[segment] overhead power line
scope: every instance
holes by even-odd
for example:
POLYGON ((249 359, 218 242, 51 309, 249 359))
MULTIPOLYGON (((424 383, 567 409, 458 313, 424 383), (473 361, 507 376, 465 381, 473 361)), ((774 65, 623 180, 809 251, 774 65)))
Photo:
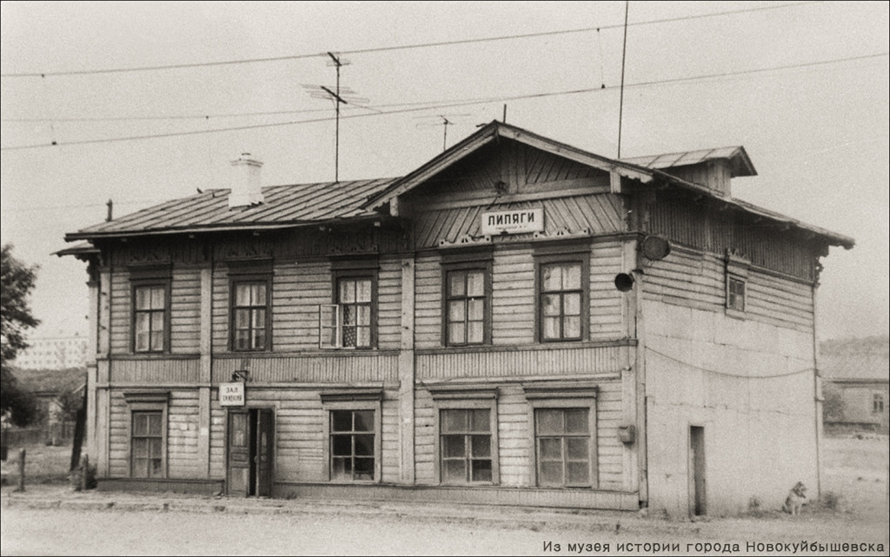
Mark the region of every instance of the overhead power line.
MULTIPOLYGON (((124 137, 24 145, 0 148, 0 151, 9 151, 42 148, 57 146, 68 146, 163 138, 268 128, 331 121, 331 117, 302 120, 231 127, 124 137)), ((427 103, 422 106, 386 111, 380 111, 367 106, 372 113, 345 115, 340 118, 350 119, 415 112, 426 110, 434 110, 494 102, 500 102, 596 92, 619 88, 615 86, 608 86, 562 91, 510 96, 497 96, 482 98, 427 103)), ((883 52, 874 54, 823 61, 738 71, 642 82, 625 85, 626 88, 646 87, 757 74, 792 69, 796 69, 884 57, 889 56, 890 52, 883 52)))
MULTIPOLYGON (((189 63, 87 70, 51 71, 38 71, 0 74, 1 78, 38 78, 72 76, 170 70, 274 62, 314 58, 323 58, 329 56, 327 52, 260 58, 253 58, 212 62, 189 63)), ((366 54, 393 51, 458 45, 544 37, 559 35, 594 32, 604 30, 624 28, 626 24, 614 24, 604 26, 521 34, 508 35, 492 37, 399 45, 361 49, 332 51, 340 55, 366 54)), ((739 14, 805 6, 824 2, 822 0, 743 9, 688 16, 683 16, 629 23, 629 27, 668 23, 739 14)))

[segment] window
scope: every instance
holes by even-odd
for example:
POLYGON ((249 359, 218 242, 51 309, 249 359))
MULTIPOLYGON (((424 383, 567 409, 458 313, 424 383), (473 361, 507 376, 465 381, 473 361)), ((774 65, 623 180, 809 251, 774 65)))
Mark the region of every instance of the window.
POLYGON ((733 310, 741 312, 745 312, 745 294, 746 284, 743 279, 732 276, 728 277, 727 294, 727 308, 733 310))
POLYGON ((331 480, 375 480, 375 410, 331 410, 330 415, 330 428, 331 480))
POLYGON ((319 344, 321 348, 336 348, 369 349, 376 347, 377 291, 377 262, 376 258, 344 261, 332 261, 333 281, 333 303, 319 306, 319 344))
POLYGON ((446 273, 446 345, 453 346, 483 344, 486 340, 486 272, 482 270, 453 270, 446 273))
POLYGON ((325 472, 329 480, 337 482, 380 482, 382 470, 381 459, 381 422, 383 390, 378 388, 356 388, 320 393, 325 416, 323 433, 325 441, 324 458, 325 472))
POLYGON ((169 391, 140 391, 123 393, 129 409, 128 437, 129 441, 128 451, 129 473, 131 478, 167 478, 166 444, 169 391))
POLYGON ((497 484, 499 480, 497 411, 497 389, 466 385, 428 386, 433 399, 435 410, 435 474, 441 484, 468 485, 477 484, 488 485, 497 484))
POLYGON ((156 478, 165 476, 164 463, 163 411, 135 411, 131 413, 132 422, 131 427, 131 477, 138 478, 156 478))
POLYGON ((535 458, 531 466, 531 476, 538 487, 593 488, 598 487, 598 476, 596 422, 596 385, 579 382, 549 382, 524 387, 525 395, 529 403, 529 415, 531 451, 535 458))
POLYGON ((231 320, 232 340, 232 351, 260 351, 268 349, 270 338, 270 302, 269 280, 264 278, 252 280, 234 280, 231 285, 233 291, 232 296, 232 315, 231 320))
POLYGON ((561 340, 578 340, 582 338, 581 322, 582 324, 582 301, 583 297, 581 275, 581 264, 577 262, 545 264, 541 266, 541 291, 540 304, 542 316, 542 337, 544 341, 561 340))
POLYGON ((491 411, 487 409, 449 409, 440 411, 440 437, 441 479, 443 483, 463 483, 492 482, 492 458, 491 411))
POLYGON ((589 486, 591 482, 590 472, 591 440, 589 425, 589 408, 570 408, 562 409, 540 408, 535 411, 535 428, 538 486, 589 486))
POLYGON ((133 352, 163 352, 166 347, 167 315, 167 284, 155 284, 153 285, 135 285, 133 291, 133 329, 134 333, 133 344, 133 352))
POLYGON ((884 409, 884 398, 883 394, 879 393, 874 393, 873 398, 873 413, 883 413, 884 409))
POLYGON ((744 318, 747 304, 747 299, 746 285, 751 262, 734 251, 728 250, 726 256, 726 272, 725 295, 726 314, 733 317, 744 318))

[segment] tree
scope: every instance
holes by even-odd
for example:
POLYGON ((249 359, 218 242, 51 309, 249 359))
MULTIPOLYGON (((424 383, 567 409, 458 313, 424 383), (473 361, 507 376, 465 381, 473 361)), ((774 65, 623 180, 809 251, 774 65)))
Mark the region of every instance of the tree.
POLYGON ((2 255, 0 261, 0 270, 3 274, 0 286, 0 344, 0 409, 4 414, 9 413, 12 423, 22 426, 27 425, 37 419, 39 413, 36 399, 33 394, 21 388, 12 371, 10 365, 20 350, 27 348, 27 343, 24 336, 26 331, 38 325, 39 321, 32 316, 28 298, 35 285, 37 266, 28 266, 12 256, 12 244, 2 245, 2 255))

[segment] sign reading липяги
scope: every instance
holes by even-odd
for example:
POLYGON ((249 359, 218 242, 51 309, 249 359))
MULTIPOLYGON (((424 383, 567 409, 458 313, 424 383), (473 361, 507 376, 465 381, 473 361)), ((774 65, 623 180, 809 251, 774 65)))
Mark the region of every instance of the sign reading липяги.
POLYGON ((243 382, 232 382, 230 383, 221 383, 219 387, 219 396, 220 406, 245 406, 245 391, 243 382))
POLYGON ((510 234, 517 233, 539 232, 544 230, 544 215, 542 207, 534 209, 528 209, 482 213, 481 231, 483 235, 496 235, 506 233, 510 234))

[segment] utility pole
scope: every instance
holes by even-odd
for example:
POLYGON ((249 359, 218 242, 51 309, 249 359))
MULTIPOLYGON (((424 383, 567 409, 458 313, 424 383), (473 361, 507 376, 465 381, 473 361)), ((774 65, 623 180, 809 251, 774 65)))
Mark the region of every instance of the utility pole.
POLYGON ((619 122, 618 139, 617 158, 621 158, 621 146, 622 130, 623 108, 624 86, 626 52, 627 34, 629 3, 629 0, 626 0, 625 13, 624 36, 623 42, 622 63, 622 68, 620 94, 619 122))

